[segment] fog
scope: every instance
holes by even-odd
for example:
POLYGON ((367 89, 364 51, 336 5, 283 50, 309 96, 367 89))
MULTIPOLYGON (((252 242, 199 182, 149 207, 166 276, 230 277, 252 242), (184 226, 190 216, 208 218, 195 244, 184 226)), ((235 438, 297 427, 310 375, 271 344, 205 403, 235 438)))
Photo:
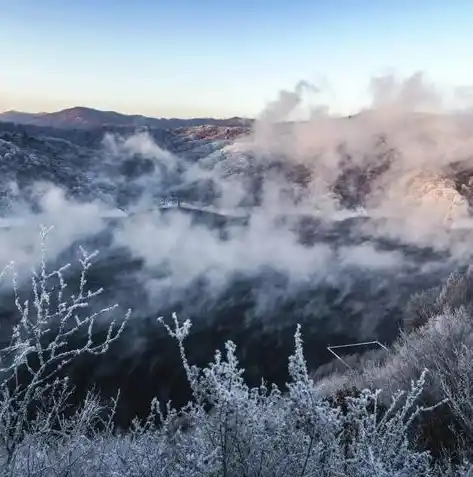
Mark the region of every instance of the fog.
MULTIPOLYGON (((455 108, 419 73, 403 81, 391 75, 371 80, 372 105, 351 118, 331 117, 328 106, 319 104, 309 110, 309 121, 288 121, 295 110, 303 106, 306 97, 316 98, 320 90, 302 81, 292 91, 285 91, 262 112, 250 134, 193 161, 165 149, 146 131, 126 136, 106 133, 89 172, 91 183, 102 188, 134 187, 134 200, 126 205, 127 213, 156 209, 156 197, 191 189, 199 191, 193 201, 200 205, 249 217, 244 226, 227 225, 224 240, 220 230, 196 223, 189 215, 176 213, 173 217, 141 214, 122 222, 114 232, 113 244, 129 249, 132 255, 144 260, 145 268, 155 269, 166 262, 165 278, 149 280, 145 285, 152 298, 159 298, 160 289, 184 290, 199 277, 210 280, 210 290, 221 292, 235 273, 254 276, 267 266, 287 276, 290 286, 329 275, 334 269, 349 267, 400 270, 407 264, 402 254, 379 250, 375 243, 345 245, 340 253, 331 243, 316 243, 308 247, 296 231, 302 216, 336 224, 342 216, 361 215, 368 219, 355 224, 354 228, 365 240, 387 238, 406 244, 448 251, 452 258, 464 260, 468 254, 468 232, 456 233, 457 228, 468 229, 470 217, 468 199, 459 192, 451 167, 471 168, 472 123, 468 114, 470 103, 466 87, 457 91, 455 108), (123 164, 138 158, 152 162, 151 168, 131 179, 116 172, 123 164), (459 104, 458 97, 464 97, 464 105, 459 104)), ((98 233, 107 227, 102 217, 113 212, 117 204, 104 195, 89 202, 75 200, 64 188, 54 184, 36 183, 33 188, 38 204, 39 213, 23 202, 18 190, 12 195, 9 220, 21 218, 29 226, 2 231, 1 263, 15 260, 21 267, 37 256, 37 238, 34 232, 39 223, 56 224, 48 249, 51 254, 58 254, 74 242, 98 233)))
POLYGON ((371 80, 372 105, 349 118, 332 116, 328 105, 312 103, 319 90, 302 81, 293 91, 285 91, 261 113, 251 132, 233 141, 196 142, 194 137, 184 136, 184 146, 166 148, 149 130, 130 134, 107 133, 93 153, 92 166, 87 170, 88 189, 101 192, 84 201, 61 184, 36 182, 27 195, 35 198, 35 207, 24 198, 18 184, 11 183, 9 215, 4 217, 0 237, 0 268, 13 260, 25 275, 39 260, 38 224, 56 226, 48 240, 48 256, 53 262, 61 258, 74 259, 73 249, 80 243, 97 246, 103 258, 99 275, 111 288, 106 296, 134 309, 131 337, 124 356, 149 345, 143 320, 176 310, 211 331, 223 319, 236 329, 261 325, 268 333, 281 328, 292 329, 302 321, 316 341, 319 364, 331 359, 323 354, 329 340, 395 339, 404 306, 413 292, 439 283, 451 270, 470 259, 469 171, 473 171, 471 102, 465 88, 444 97, 420 73, 404 80, 389 76, 371 80), (181 208, 161 210, 157 207, 164 196, 181 196, 181 208), (291 121, 291 115, 302 108, 308 94, 311 102, 306 121, 291 121), (120 256, 120 267, 107 268, 116 255, 120 256))

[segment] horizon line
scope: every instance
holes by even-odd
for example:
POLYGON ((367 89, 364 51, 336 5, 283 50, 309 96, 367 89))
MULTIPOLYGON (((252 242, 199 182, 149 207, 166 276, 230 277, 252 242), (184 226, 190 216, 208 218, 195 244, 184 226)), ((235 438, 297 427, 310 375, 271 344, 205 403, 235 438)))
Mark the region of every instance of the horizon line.
POLYGON ((76 105, 52 111, 30 111, 11 109, 0 111, 0 115, 8 113, 13 113, 40 116, 59 113, 76 109, 95 111, 103 113, 108 113, 117 114, 130 117, 140 117, 154 119, 170 119, 168 120, 177 119, 223 119, 221 120, 230 119, 242 119, 255 121, 256 117, 246 116, 240 116, 238 115, 221 117, 219 116, 191 116, 186 118, 175 116, 152 116, 140 113, 128 113, 116 110, 99 109, 95 107, 80 105, 76 105))

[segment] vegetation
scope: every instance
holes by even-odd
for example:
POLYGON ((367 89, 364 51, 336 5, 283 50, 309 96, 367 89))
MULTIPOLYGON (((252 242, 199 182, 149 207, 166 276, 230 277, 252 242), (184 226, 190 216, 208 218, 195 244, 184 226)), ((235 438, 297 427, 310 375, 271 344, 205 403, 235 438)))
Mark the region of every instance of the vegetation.
MULTIPOLYGON (((471 367, 473 352, 471 315, 460 292, 465 289, 465 279, 452 277, 438 296, 427 294, 423 306, 418 299, 410 312, 420 314, 421 318, 409 320, 417 325, 401 337, 386 360, 331 382, 339 386, 332 395, 326 395, 321 384, 311 379, 304 355, 301 328, 296 328, 294 349, 288 364, 290 380, 284 390, 263 381, 258 388, 250 388, 245 384, 233 341, 225 343, 225 352, 216 351, 213 361, 201 369, 188 362, 184 345, 192 324, 173 315, 171 323, 159 319, 177 345, 193 398, 183 409, 174 409, 171 403, 151 402, 149 418, 144 423, 137 420, 128 432, 115 428, 113 417, 120 396, 106 404, 91 391, 79 408, 70 408, 69 398, 74 392, 65 371, 74 360, 85 354, 103 354, 120 336, 129 319, 129 313, 120 322, 113 317, 114 306, 95 311, 93 301, 103 290, 88 290, 87 273, 96 255, 81 251, 82 272, 77 292, 69 293, 64 277, 65 267, 53 272, 47 271, 44 245, 39 269, 32 277, 32 302, 21 300, 13 263, 0 276, 4 280, 11 271, 18 319, 11 327, 11 339, 0 352, 0 468, 3 476, 88 476, 210 477, 323 476, 371 477, 462 476, 472 475, 471 456, 473 433, 473 374, 471 367), (443 433, 436 449, 432 444, 432 429, 441 421, 444 430, 454 430, 449 434, 443 433), (93 330, 111 313, 104 340, 97 342, 93 330), (71 350, 67 345, 72 335, 81 337, 82 346, 71 350), (378 391, 373 384, 383 384, 378 391)), ((42 230, 43 245, 48 231, 42 230)))

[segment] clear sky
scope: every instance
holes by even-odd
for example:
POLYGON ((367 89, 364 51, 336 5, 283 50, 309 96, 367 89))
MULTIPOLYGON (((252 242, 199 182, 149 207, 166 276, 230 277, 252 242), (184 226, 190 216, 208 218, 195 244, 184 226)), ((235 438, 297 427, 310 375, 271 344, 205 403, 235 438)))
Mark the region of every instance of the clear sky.
POLYGON ((360 105, 371 76, 391 69, 404 76, 423 69, 432 79, 443 84, 473 84, 473 0, 0 0, 0 110, 50 111, 77 105, 157 116, 225 116, 258 114, 268 101, 275 99, 280 89, 292 89, 300 79, 318 83, 325 79, 330 86, 327 97, 336 110, 348 111, 360 105))

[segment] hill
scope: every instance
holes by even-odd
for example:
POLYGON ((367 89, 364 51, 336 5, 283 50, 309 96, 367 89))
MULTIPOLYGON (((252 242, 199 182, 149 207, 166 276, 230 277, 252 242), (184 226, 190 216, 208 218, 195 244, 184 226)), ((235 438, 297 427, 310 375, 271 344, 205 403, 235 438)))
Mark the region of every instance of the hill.
POLYGON ((120 113, 113 111, 103 111, 86 107, 74 107, 51 113, 33 113, 14 111, 7 111, 0 114, 0 121, 21 124, 64 129, 91 129, 109 126, 110 127, 129 127, 170 128, 200 126, 200 125, 231 126, 248 126, 252 124, 252 119, 236 117, 226 119, 204 118, 193 118, 189 119, 171 118, 156 118, 139 115, 129 115, 120 113))

